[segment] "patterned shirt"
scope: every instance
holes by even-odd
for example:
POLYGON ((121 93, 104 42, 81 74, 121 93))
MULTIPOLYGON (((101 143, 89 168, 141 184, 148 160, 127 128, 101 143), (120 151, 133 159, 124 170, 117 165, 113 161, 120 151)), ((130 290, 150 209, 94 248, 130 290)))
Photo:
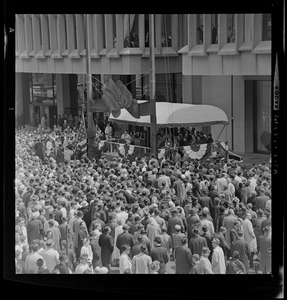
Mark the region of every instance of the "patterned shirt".
POLYGON ((175 248, 181 245, 181 241, 182 237, 185 237, 185 234, 180 232, 175 232, 177 233, 173 233, 172 236, 172 247, 175 248))

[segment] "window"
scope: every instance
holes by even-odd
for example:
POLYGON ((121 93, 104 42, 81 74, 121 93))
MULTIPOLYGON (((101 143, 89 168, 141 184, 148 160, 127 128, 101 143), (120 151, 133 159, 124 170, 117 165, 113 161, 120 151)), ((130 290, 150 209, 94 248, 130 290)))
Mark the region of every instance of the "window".
POLYGON ((116 14, 112 14, 112 20, 113 36, 113 48, 116 48, 117 37, 116 28, 116 14))
POLYGON ((218 14, 211 14, 211 44, 218 44, 218 14))
POLYGON ((124 18, 123 22, 124 38, 124 46, 125 48, 134 47, 139 47, 139 39, 138 35, 139 30, 138 25, 138 14, 124 14, 123 18, 124 18))
POLYGON ((101 15, 102 25, 102 30, 103 46, 104 50, 106 47, 106 38, 105 34, 106 36, 105 29, 105 15, 101 15))
POLYGON ((76 15, 74 14, 72 15, 73 19, 73 23, 74 39, 74 47, 75 49, 79 48, 77 46, 77 32, 76 19, 76 15))
POLYGON ((39 27, 39 37, 40 49, 44 48, 41 46, 43 45, 42 42, 42 32, 41 21, 39 17, 38 18, 37 24, 39 27))
POLYGON ((263 14, 263 18, 262 31, 262 41, 270 41, 271 39, 272 32, 271 23, 271 14, 263 14))
POLYGON ((179 14, 179 23, 178 30, 179 42, 179 46, 182 47, 186 45, 187 45, 187 15, 185 14, 179 14))
POLYGON ((43 15, 43 20, 44 24, 43 29, 45 28, 47 33, 47 38, 46 40, 47 44, 47 48, 48 50, 52 49, 50 47, 50 25, 48 19, 48 15, 43 15))
POLYGON ((55 80, 53 74, 32 73, 30 85, 30 101, 32 100, 34 104, 40 103, 47 104, 54 104, 55 100, 55 89, 56 91, 55 80))
MULTIPOLYGON (((28 43, 28 47, 27 48, 31 50, 35 49, 34 48, 33 37, 32 18, 31 15, 27 15, 26 23, 27 23, 26 27, 27 33, 26 38, 28 43), (29 39, 30 36, 30 41, 29 39)), ((28 52, 27 54, 29 54, 28 52)))
POLYGON ((67 35, 67 18, 65 14, 64 15, 64 49, 67 49, 68 48, 67 35))
POLYGON ((196 17, 196 43, 197 45, 202 44, 203 44, 203 14, 197 14, 196 17))
POLYGON ((233 14, 227 14, 227 43, 235 43, 235 15, 233 14))
MULTIPOLYGON (((145 47, 149 47, 149 14, 145 14, 144 16, 145 32, 145 47)), ((155 27, 154 25, 154 45, 156 45, 156 33, 155 29, 156 25, 155 27)), ((155 26, 155 14, 154 16, 154 24, 155 26)))
POLYGON ((162 47, 171 47, 172 45, 171 25, 171 14, 163 14, 162 17, 162 37, 161 35, 162 41, 162 47))

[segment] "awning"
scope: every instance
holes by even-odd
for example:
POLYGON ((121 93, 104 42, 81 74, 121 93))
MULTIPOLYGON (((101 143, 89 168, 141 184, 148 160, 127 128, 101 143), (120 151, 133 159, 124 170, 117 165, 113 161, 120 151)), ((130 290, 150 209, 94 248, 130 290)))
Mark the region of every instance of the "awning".
MULTIPOLYGON (((193 127, 198 126, 208 126, 218 124, 222 124, 224 125, 229 124, 227 116, 223 110, 215 106, 209 105, 197 105, 181 103, 156 102, 156 106, 157 126, 160 127, 164 126, 171 127, 184 127, 189 126, 193 127)), ((142 116, 138 119, 131 116, 131 115, 126 109, 122 109, 119 117, 115 119, 112 115, 109 119, 110 121, 122 124, 126 124, 142 126, 150 126, 150 116, 142 116)), ((137 101, 140 103, 145 101, 137 101)))

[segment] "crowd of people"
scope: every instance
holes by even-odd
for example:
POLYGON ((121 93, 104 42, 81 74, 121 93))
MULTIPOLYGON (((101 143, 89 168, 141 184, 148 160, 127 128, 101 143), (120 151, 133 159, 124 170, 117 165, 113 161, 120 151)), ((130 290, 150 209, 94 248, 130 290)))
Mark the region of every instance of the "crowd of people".
POLYGON ((118 157, 108 160, 102 156, 97 160, 84 155, 75 153, 77 132, 55 126, 54 129, 33 131, 23 129, 16 131, 15 218, 15 273, 20 274, 107 274, 116 269, 122 274, 164 274, 168 273, 185 274, 249 274, 252 270, 256 273, 271 273, 271 167, 269 163, 253 164, 251 168, 247 168, 242 161, 206 160, 201 162, 188 157, 177 157, 176 161, 168 158, 157 159, 152 155, 132 158, 118 157), (166 266, 172 262, 175 266, 175 271, 166 266))

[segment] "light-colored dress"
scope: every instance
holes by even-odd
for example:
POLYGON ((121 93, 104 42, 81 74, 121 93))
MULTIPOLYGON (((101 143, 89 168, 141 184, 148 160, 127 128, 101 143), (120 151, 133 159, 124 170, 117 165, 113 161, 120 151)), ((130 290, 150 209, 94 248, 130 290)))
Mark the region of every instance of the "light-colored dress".
MULTIPOLYGON (((123 233, 122 225, 117 225, 119 226, 115 227, 115 232, 114 245, 115 245, 116 245, 117 238, 119 234, 123 233)), ((112 254, 112 260, 117 259, 121 258, 120 257, 120 251, 116 246, 114 246, 114 248, 112 254)))
POLYGON ((220 246, 216 246, 218 247, 215 247, 212 255, 212 270, 214 274, 225 274, 226 270, 225 260, 224 255, 224 253, 221 247, 220 246))
POLYGON ((257 252, 257 242, 256 237, 254 233, 253 227, 251 222, 249 219, 245 218, 242 223, 243 230, 244 234, 244 238, 246 242, 247 242, 249 246, 250 252, 257 252))

